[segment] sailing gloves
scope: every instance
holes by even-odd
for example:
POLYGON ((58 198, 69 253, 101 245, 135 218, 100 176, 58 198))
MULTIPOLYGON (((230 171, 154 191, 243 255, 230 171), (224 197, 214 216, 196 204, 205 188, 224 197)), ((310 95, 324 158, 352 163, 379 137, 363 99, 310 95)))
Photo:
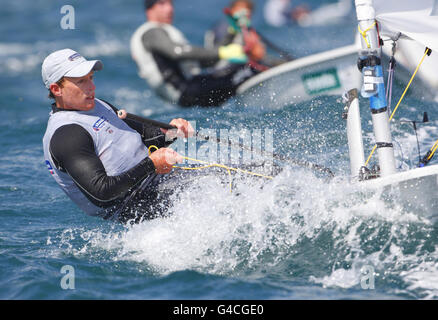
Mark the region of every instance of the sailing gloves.
POLYGON ((222 59, 227 60, 232 63, 245 63, 248 61, 248 57, 246 55, 242 46, 238 44, 229 44, 231 45, 223 46, 219 47, 218 52, 219 58, 222 59))

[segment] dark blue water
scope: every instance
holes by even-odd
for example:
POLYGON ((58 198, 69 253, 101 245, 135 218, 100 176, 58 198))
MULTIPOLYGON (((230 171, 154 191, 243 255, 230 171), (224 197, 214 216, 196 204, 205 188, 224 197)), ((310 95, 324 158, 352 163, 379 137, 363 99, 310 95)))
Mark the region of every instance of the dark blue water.
MULTIPOLYGON (((405 212, 395 204, 388 204, 376 197, 366 200, 344 196, 348 187, 338 181, 347 180, 349 169, 344 124, 340 117, 343 108, 337 97, 324 97, 278 110, 247 111, 232 99, 221 108, 207 109, 195 108, 183 109, 161 101, 137 75, 136 64, 130 59, 129 42, 131 34, 144 20, 142 1, 69 1, 76 9, 76 30, 63 30, 60 26, 62 1, 37 0, 1 1, 0 12, 0 135, 0 298, 5 299, 363 299, 378 298, 436 299, 438 295, 438 228, 413 212, 405 212), (95 75, 96 95, 132 112, 165 121, 178 117, 196 121, 199 128, 224 129, 273 130, 275 152, 325 165, 337 173, 337 184, 305 169, 283 164, 285 170, 272 181, 243 177, 235 182, 233 194, 214 174, 188 186, 174 203, 172 216, 129 227, 87 216, 68 199, 51 178, 44 164, 41 142, 51 106, 40 76, 41 61, 51 52, 66 47, 74 48, 88 58, 102 59, 105 69, 95 75), (64 290, 62 286, 63 266, 72 266, 75 272, 74 290, 64 290), (367 271, 374 270, 373 288, 367 287, 367 271)), ((268 37, 296 55, 301 56, 350 44, 354 41, 355 14, 334 25, 304 28, 292 26, 277 29, 264 24, 261 12, 263 1, 256 1, 258 9, 253 24, 268 37)), ((175 0, 176 14, 175 23, 194 44, 202 44, 204 31, 218 19, 227 1, 175 0)), ((431 122, 418 128, 422 155, 437 138, 437 103, 410 93, 399 110, 399 117, 419 119, 423 111, 428 111, 431 122)), ((415 165, 417 152, 414 132, 408 124, 394 123, 398 164, 405 168, 415 165)), ((373 144, 366 101, 363 111, 367 153, 373 144)), ((400 96, 403 87, 396 83, 395 98, 400 96)), ((308 1, 314 8, 325 1, 308 1)))

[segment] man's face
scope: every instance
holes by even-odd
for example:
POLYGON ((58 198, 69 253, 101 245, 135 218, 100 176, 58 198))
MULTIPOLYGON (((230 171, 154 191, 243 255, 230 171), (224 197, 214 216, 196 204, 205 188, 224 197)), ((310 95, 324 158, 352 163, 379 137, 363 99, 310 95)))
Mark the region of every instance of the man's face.
POLYGON ((71 109, 83 111, 87 111, 93 109, 95 105, 95 86, 93 82, 93 76, 94 72, 92 71, 85 76, 77 78, 65 77, 62 87, 59 88, 60 95, 62 99, 62 107, 65 109, 71 109))
POLYGON ((147 9, 148 20, 152 20, 153 21, 162 23, 171 24, 173 21, 173 4, 172 0, 159 0, 158 2, 154 4, 155 5, 148 10, 147 9))

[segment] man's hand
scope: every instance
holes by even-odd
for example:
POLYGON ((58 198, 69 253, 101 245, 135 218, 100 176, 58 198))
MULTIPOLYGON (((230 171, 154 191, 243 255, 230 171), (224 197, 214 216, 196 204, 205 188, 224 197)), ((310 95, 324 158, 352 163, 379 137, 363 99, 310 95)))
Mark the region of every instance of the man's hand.
POLYGON ((123 120, 124 119, 127 117, 127 113, 126 110, 122 109, 118 111, 117 114, 119 118, 123 120))
POLYGON ((194 130, 190 123, 188 121, 181 118, 177 118, 179 119, 173 119, 170 123, 170 125, 174 125, 177 129, 170 130, 162 129, 161 128, 162 132, 166 134, 166 141, 170 141, 178 137, 186 138, 191 137, 194 135, 194 130))
POLYGON ((169 148, 161 148, 151 154, 149 157, 153 162, 155 167, 156 173, 160 174, 164 174, 168 173, 172 170, 172 166, 177 163, 181 163, 184 159, 178 153, 173 150, 169 148))

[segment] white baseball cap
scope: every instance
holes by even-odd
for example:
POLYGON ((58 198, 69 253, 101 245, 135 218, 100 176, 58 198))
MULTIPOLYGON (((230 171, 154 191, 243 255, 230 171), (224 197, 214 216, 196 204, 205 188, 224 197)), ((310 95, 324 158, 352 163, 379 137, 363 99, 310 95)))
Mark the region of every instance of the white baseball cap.
POLYGON ((46 57, 42 65, 42 78, 45 85, 49 90, 51 84, 55 83, 65 76, 70 77, 81 77, 87 75, 90 71, 95 70, 97 71, 103 69, 103 63, 99 60, 93 60, 89 61, 72 49, 63 49, 54 52, 46 57))

